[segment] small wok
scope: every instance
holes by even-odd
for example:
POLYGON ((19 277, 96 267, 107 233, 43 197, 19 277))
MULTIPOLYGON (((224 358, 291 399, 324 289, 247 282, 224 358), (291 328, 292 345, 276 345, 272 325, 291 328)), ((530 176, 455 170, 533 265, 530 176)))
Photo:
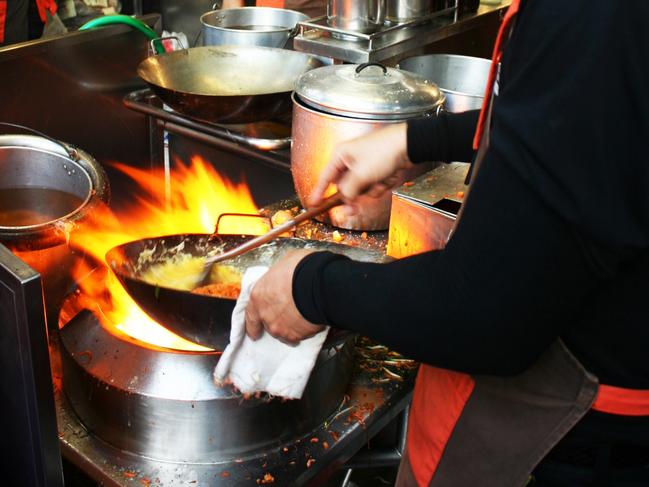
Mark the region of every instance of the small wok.
POLYGON ((303 53, 281 49, 256 46, 204 46, 165 53, 147 58, 139 65, 137 73, 166 104, 182 114, 210 122, 233 124, 247 123, 265 120, 290 113, 291 107, 290 96, 298 76, 322 64, 315 58, 303 53))
MULTIPOLYGON (((232 299, 202 295, 152 284, 139 278, 150 266, 164 262, 180 253, 203 257, 231 249, 254 237, 222 235, 217 237, 201 234, 165 236, 131 242, 111 249, 106 256, 106 261, 135 302, 150 316, 171 331, 189 340, 214 349, 223 350, 229 341, 231 317, 236 301, 232 299)), ((249 267, 257 265, 271 265, 287 252, 294 249, 309 248, 316 250, 326 250, 345 255, 355 260, 370 262, 383 262, 390 259, 382 253, 333 243, 292 238, 280 238, 236 258, 224 261, 219 264, 230 265, 242 271, 249 267)), ((331 331, 324 346, 330 346, 340 343, 350 337, 347 332, 331 331)))

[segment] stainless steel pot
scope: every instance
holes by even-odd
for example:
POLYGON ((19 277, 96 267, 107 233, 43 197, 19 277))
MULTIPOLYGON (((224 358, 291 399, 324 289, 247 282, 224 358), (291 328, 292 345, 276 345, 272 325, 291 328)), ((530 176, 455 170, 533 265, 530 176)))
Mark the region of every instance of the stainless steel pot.
MULTIPOLYGON (((329 26, 340 29, 363 33, 371 33, 380 29, 385 20, 385 0, 328 0, 327 5, 327 22, 329 26)), ((337 36, 352 39, 357 39, 350 36, 337 36)))
POLYGON ((201 20, 204 45, 242 45, 287 48, 291 47, 291 41, 297 32, 296 23, 309 19, 306 14, 295 11, 276 8, 260 7, 243 7, 207 12, 201 16, 201 20))
POLYGON ((444 94, 446 100, 445 109, 450 112, 461 112, 481 108, 490 68, 491 60, 459 55, 439 54, 410 57, 399 63, 398 68, 417 74, 435 83, 444 94))
POLYGON ((41 274, 44 288, 46 310, 50 324, 56 325, 56 316, 64 295, 72 281, 70 273, 72 265, 78 257, 68 245, 68 240, 76 225, 83 221, 100 204, 107 201, 109 197, 108 181, 105 173, 98 162, 84 151, 41 137, 29 135, 0 135, 0 229, 0 241, 41 274))
POLYGON ((440 3, 439 0, 386 0, 386 21, 391 24, 398 24, 419 18, 431 14, 436 10, 436 6, 440 3))
MULTIPOLYGON (((304 206, 338 143, 358 137, 390 124, 404 122, 407 118, 435 115, 441 108, 444 100, 436 86, 420 77, 382 66, 354 65, 336 65, 316 69, 298 79, 293 99, 293 111, 291 161, 291 169, 297 194, 304 206)), ((361 197, 359 201, 359 212, 353 216, 347 216, 338 207, 319 219, 342 228, 357 230, 382 230, 388 228, 391 199, 389 193, 380 198, 361 197)), ((404 176, 403 181, 409 180, 426 171, 430 166, 420 165, 404 176)))

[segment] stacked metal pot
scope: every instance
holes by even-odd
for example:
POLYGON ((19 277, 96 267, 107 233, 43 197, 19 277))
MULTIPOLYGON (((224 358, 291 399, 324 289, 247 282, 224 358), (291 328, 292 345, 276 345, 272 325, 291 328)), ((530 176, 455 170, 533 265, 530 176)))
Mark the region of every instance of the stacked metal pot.
MULTIPOLYGON (((336 146, 342 142, 361 136, 379 128, 417 117, 435 116, 442 109, 444 97, 436 85, 420 76, 377 64, 335 65, 318 68, 304 74, 298 79, 293 97, 293 111, 291 165, 296 191, 301 202, 305 206, 324 167, 329 161, 336 146)), ((348 216, 338 208, 332 209, 323 220, 338 227, 356 230, 383 230, 388 228, 391 198, 389 193, 380 198, 362 197, 357 215, 348 216)), ((402 182, 413 178, 429 169, 431 165, 421 165, 405 175, 402 182)))

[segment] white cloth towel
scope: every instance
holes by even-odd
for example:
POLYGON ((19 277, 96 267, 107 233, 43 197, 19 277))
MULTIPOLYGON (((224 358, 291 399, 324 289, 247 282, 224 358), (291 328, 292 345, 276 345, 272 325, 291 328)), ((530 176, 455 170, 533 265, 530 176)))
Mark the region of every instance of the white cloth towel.
POLYGON ((214 380, 220 386, 228 380, 244 394, 263 392, 290 399, 300 399, 307 382, 328 332, 328 328, 294 346, 283 343, 266 332, 255 342, 245 334, 245 310, 249 300, 251 291, 257 281, 264 275, 268 268, 259 266, 250 268, 243 275, 241 291, 232 315, 230 341, 223 353, 214 371, 214 380))

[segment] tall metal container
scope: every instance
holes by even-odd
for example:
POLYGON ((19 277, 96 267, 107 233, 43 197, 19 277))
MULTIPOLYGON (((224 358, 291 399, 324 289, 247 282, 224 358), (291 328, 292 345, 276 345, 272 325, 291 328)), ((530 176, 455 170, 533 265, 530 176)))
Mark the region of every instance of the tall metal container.
POLYGON ((29 135, 0 135, 0 241, 31 267, 38 271, 42 277, 47 317, 50 326, 56 326, 58 310, 65 294, 72 282, 71 269, 77 256, 68 245, 71 232, 101 204, 107 202, 109 197, 108 181, 104 171, 98 162, 82 150, 41 137, 29 135))

